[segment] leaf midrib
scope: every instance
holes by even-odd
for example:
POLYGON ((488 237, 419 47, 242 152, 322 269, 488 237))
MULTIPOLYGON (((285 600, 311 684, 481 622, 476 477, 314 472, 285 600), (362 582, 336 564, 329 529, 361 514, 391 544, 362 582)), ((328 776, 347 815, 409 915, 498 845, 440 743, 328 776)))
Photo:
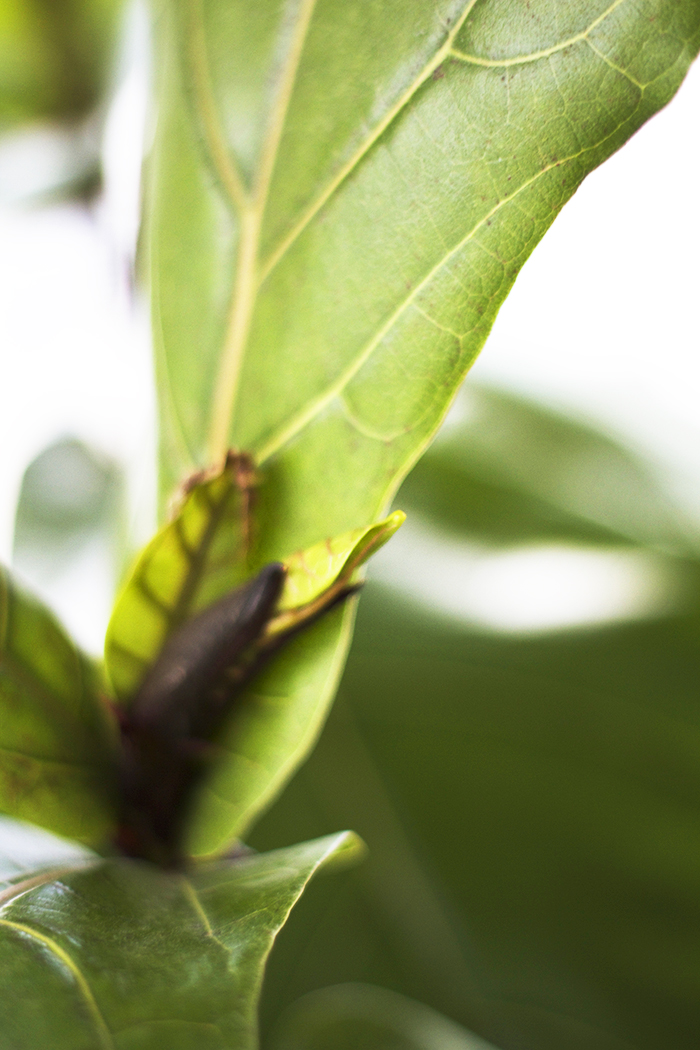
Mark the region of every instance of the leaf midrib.
MULTIPOLYGON (((219 463, 226 453, 249 332, 259 290, 289 249, 441 63, 449 57, 483 66, 503 67, 541 60, 585 40, 624 0, 614 0, 586 29, 544 50, 506 59, 483 59, 455 49, 452 44, 478 0, 469 0, 441 46, 386 115, 266 259, 260 260, 260 238, 284 123, 315 6, 316 0, 301 0, 298 16, 261 152, 258 175, 252 188, 247 189, 222 132, 212 90, 207 56, 201 0, 190 0, 191 28, 189 54, 192 67, 196 104, 211 162, 240 221, 236 269, 216 383, 207 445, 210 462, 219 463)), ((263 462, 308 422, 342 390, 386 333, 384 327, 337 382, 294 419, 286 422, 259 452, 258 462, 263 462)), ((503 199, 483 221, 487 220, 513 196, 503 199)), ((520 187, 518 193, 549 168, 545 169, 520 187)), ((639 87, 643 88, 621 69, 619 71, 639 87)), ((418 287, 424 287, 432 273, 418 287)), ((397 313, 401 313, 407 304, 402 304, 397 313)))
POLYGON ((192 31, 190 38, 189 58, 192 67, 196 102, 211 161, 240 220, 239 236, 234 285, 228 312, 225 337, 214 391, 212 415, 208 438, 209 459, 212 464, 222 461, 228 448, 228 436, 235 406, 241 369, 251 320, 257 296, 259 243, 271 182, 287 111, 316 0, 302 0, 262 147, 258 172, 252 188, 248 189, 228 149, 217 118, 207 58, 202 13, 202 0, 190 0, 192 31))
POLYGON ((55 957, 70 974, 81 997, 92 1022, 98 1041, 100 1050, 116 1050, 115 1044, 97 1003, 89 984, 79 967, 67 952, 56 941, 34 928, 23 923, 18 923, 0 917, 0 926, 36 940, 55 957))
MULTIPOLYGON (((441 63, 451 56, 476 65, 497 68, 526 64, 554 54, 587 39, 592 31, 626 0, 616 0, 584 30, 547 49, 506 59, 489 60, 470 55, 453 48, 452 44, 478 0, 470 0, 469 4, 434 57, 427 63, 404 93, 323 191, 312 203, 297 222, 260 267, 260 286, 264 282, 293 244, 325 204, 358 165, 362 159, 441 63)), ((629 77, 622 69, 618 71, 629 77)))
MULTIPOLYGON (((597 142, 573 154, 546 165, 500 201, 476 223, 474 227, 436 263, 420 282, 416 283, 371 340, 364 346, 334 383, 327 386, 322 394, 308 403, 302 410, 288 420, 259 447, 254 449, 257 462, 261 465, 274 455, 317 417, 330 402, 341 395, 350 382, 368 360, 401 316, 453 256, 463 249, 495 215, 543 176, 552 170, 563 166, 600 147, 608 139, 618 133, 620 124, 607 135, 597 142)), ((425 311, 421 309, 421 314, 439 329, 443 327, 425 311)), ((462 335, 454 334, 461 342, 469 333, 465 331, 462 335)))

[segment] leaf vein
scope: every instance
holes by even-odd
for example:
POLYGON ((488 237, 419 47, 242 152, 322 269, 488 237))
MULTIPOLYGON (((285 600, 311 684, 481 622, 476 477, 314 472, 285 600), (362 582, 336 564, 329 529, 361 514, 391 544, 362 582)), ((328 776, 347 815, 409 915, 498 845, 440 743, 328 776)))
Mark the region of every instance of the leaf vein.
POLYGON ((203 20, 202 0, 190 0, 189 8, 190 20, 190 31, 187 36, 196 107, 201 123, 206 148, 214 170, 236 210, 242 213, 249 205, 249 196, 222 134, 217 117, 215 100, 212 95, 203 20))
POLYGON ((116 1050, 114 1042, 86 978, 71 957, 56 941, 27 925, 0 918, 0 925, 36 940, 51 952, 69 972, 78 989, 93 1023, 102 1050, 116 1050))
POLYGON ((259 284, 262 285, 306 227, 345 181, 372 147, 403 110, 420 88, 445 58, 450 55, 452 43, 478 0, 469 0, 462 13, 448 33, 445 42, 425 65, 399 99, 341 168, 327 186, 309 206, 294 226, 260 266, 259 284))
MULTIPOLYGON (((373 337, 332 385, 282 427, 257 451, 257 460, 261 465, 302 430, 335 398, 340 396, 345 388, 371 356, 405 311, 449 261, 469 243, 476 235, 500 210, 551 170, 576 159, 589 150, 582 150, 575 154, 547 164, 510 194, 498 201, 452 249, 435 264, 422 280, 415 285, 373 337)), ((596 143, 591 149, 597 148, 601 143, 596 143)))
POLYGON ((610 7, 603 12, 584 30, 563 41, 542 50, 510 58, 496 59, 490 59, 466 53, 455 48, 451 48, 450 55, 468 64, 488 68, 494 68, 498 69, 535 62, 559 53, 576 44, 587 40, 588 35, 608 18, 615 9, 627 0, 614 0, 610 7))

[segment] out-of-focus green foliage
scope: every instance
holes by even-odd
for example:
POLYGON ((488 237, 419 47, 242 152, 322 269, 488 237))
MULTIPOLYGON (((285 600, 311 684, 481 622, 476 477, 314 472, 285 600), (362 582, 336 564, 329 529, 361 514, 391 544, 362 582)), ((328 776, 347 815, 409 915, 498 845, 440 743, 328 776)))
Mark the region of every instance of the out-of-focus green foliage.
POLYGON ((523 636, 477 630, 405 598, 402 586, 368 584, 360 608, 355 641, 335 709, 315 753, 252 836, 258 847, 314 835, 346 822, 369 843, 368 862, 341 882, 318 888, 281 937, 269 971, 264 1012, 268 1024, 296 997, 335 982, 367 981, 400 991, 439 1010, 507 1050, 668 1050, 694 1050, 700 1019, 700 566, 691 554, 698 541, 647 468, 599 434, 505 396, 469 389, 463 421, 447 428, 399 492, 401 505, 447 534, 473 540, 585 542, 603 549, 645 551, 666 566, 670 580, 684 578, 675 603, 640 621, 523 636))
POLYGON ((0 0, 0 130, 20 123, 38 119, 73 121, 80 119, 96 105, 107 83, 118 24, 123 5, 122 0, 0 0))
POLYGON ((0 571, 0 809, 82 842, 99 845, 113 835, 115 820, 115 748, 114 731, 99 693, 100 679, 96 670, 43 606, 19 590, 4 571, 0 571))
POLYGON ((311 877, 323 866, 352 860, 360 845, 352 834, 336 835, 262 856, 245 857, 183 873, 165 872, 150 865, 124 860, 103 861, 46 844, 45 865, 38 863, 36 833, 28 829, 29 849, 23 849, 24 829, 3 824, 10 841, 7 858, 0 856, 0 959, 5 993, 0 999, 0 1045, 5 1050, 152 1050, 257 1050, 256 1007, 264 964, 276 934, 311 877), (27 854, 33 855, 34 870, 27 873, 27 854))
POLYGON ((387 990, 361 984, 349 984, 332 987, 306 996, 290 1009, 275 1033, 270 1050, 366 1050, 495 1050, 492 1046, 427 1007, 387 990))
POLYGON ((124 513, 124 473, 117 463, 75 438, 62 438, 50 445, 31 462, 25 471, 16 513, 12 563, 30 580, 39 582, 57 575, 64 569, 91 543, 102 542, 115 558, 120 554, 124 513))

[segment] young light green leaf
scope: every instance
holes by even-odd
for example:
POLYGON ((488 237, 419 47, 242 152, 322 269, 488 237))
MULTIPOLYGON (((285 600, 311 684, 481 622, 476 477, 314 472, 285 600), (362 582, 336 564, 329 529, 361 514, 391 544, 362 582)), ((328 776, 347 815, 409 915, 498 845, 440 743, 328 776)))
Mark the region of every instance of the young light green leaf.
POLYGON ((115 733, 108 711, 99 696, 99 680, 95 669, 68 637, 47 610, 16 587, 4 571, 0 571, 0 809, 87 844, 102 844, 112 833, 115 820, 115 733))
POLYGON ((254 472, 248 456, 230 454, 222 470, 193 478, 173 519, 156 534, 138 558, 116 603, 107 631, 105 646, 106 670, 116 697, 124 703, 131 699, 169 634, 192 616, 243 581, 250 573, 250 509, 254 472))
POLYGON ((405 521, 405 513, 396 511, 384 520, 366 528, 356 529, 337 537, 327 539, 286 559, 284 563, 287 573, 283 590, 276 607, 276 616, 269 622, 267 634, 273 636, 287 630, 311 616, 330 602, 351 582, 354 573, 367 559, 384 545, 405 521))
POLYGON ((325 865, 349 860, 358 853, 359 841, 347 832, 264 855, 253 855, 193 871, 190 875, 163 872, 152 866, 128 861, 109 861, 23 879, 8 890, 0 904, 0 963, 4 980, 14 993, 0 1000, 0 1038, 6 1047, 32 1046, 32 1050, 138 1050, 166 1046, 171 1050, 257 1050, 257 1005, 265 962, 275 937, 312 875, 325 865), (32 1003, 33 1009, 17 1009, 17 1003, 32 1003))

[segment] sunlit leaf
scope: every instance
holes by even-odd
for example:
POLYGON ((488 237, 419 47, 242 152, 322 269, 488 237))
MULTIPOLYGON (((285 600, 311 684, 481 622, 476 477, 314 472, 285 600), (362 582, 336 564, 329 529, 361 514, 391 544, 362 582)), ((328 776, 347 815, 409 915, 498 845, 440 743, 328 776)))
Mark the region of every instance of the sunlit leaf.
POLYGON ((412 0, 394 8, 383 0, 347 3, 328 0, 251 4, 246 0, 158 0, 156 26, 158 123, 151 165, 149 230, 155 339, 158 348, 163 426, 163 471, 171 479, 221 458, 229 446, 249 449, 267 474, 261 497, 262 545, 266 561, 380 517, 389 494, 425 446, 484 339, 521 265, 581 180, 673 95, 700 43, 699 0, 538 0, 534 3, 412 0))
MULTIPOLYGON (((399 482, 429 443, 526 258, 585 176, 624 143, 675 92, 700 44, 699 0, 541 0, 408 2, 315 0, 250 4, 249 0, 158 0, 154 5, 157 123, 149 165, 146 226, 160 399, 163 492, 192 471, 221 461, 229 447, 249 449, 262 477, 256 510, 256 567, 382 517, 399 482)), ((326 706, 348 641, 352 609, 345 616, 313 626, 298 646, 306 647, 304 681, 322 682, 326 706)), ((276 679, 260 687, 267 699, 298 711, 288 682, 276 679)), ((314 724, 304 739, 312 739, 323 717, 313 703, 314 724)), ((250 757, 250 770, 258 770, 261 744, 250 757)))
POLYGON ((329 538, 284 560, 287 573, 283 590, 276 607, 277 614, 269 625, 269 631, 273 635, 300 621, 300 614, 317 609, 320 602, 326 601, 350 582, 355 572, 373 554, 385 544, 403 523, 405 516, 402 511, 396 511, 386 519, 366 528, 353 530, 340 536, 329 538))
POLYGON ((112 834, 115 818, 114 791, 114 728, 99 693, 98 674, 45 608, 18 589, 4 571, 0 573, 0 810, 86 843, 101 844, 112 834))
POLYGON ((37 1050, 151 1050, 257 1050, 257 1005, 264 964, 276 935, 313 874, 326 864, 348 860, 358 853, 358 841, 347 832, 261 856, 249 855, 184 874, 163 872, 153 866, 129 861, 84 862, 17 878, 0 896, 0 962, 5 987, 13 990, 0 998, 0 1041, 9 1048, 28 1047, 37 1050))

